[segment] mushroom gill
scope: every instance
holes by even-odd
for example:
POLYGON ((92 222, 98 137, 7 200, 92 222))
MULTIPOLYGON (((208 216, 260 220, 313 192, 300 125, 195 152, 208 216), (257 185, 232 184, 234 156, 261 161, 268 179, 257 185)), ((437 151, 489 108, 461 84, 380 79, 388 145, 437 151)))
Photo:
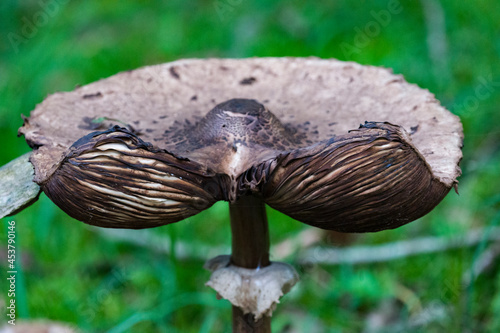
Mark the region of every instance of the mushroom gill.
POLYGON ((321 143, 312 149, 299 149, 278 157, 276 165, 263 185, 262 191, 266 204, 300 221, 320 228, 346 232, 370 232, 399 227, 428 213, 442 200, 450 189, 433 177, 430 168, 421 155, 409 141, 409 137, 401 127, 387 123, 367 123, 357 130, 321 143))
POLYGON ((143 141, 127 129, 116 126, 106 131, 94 132, 78 140, 70 149, 59 167, 42 187, 47 196, 70 216, 86 223, 103 227, 128 228, 149 228, 179 221, 196 214, 209 207, 218 200, 222 199, 221 186, 225 177, 211 173, 195 162, 180 158, 165 151, 160 150, 143 141))

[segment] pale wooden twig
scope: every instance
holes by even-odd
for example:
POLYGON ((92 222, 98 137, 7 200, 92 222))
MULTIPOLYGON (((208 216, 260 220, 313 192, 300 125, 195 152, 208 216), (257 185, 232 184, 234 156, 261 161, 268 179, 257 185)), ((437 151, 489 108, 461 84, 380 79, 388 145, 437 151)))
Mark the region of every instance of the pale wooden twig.
POLYGON ((5 165, 0 168, 0 218, 14 214, 36 201, 40 192, 40 186, 33 181, 34 173, 34 169, 32 165, 29 161, 29 157, 31 153, 27 153, 21 156, 5 165))

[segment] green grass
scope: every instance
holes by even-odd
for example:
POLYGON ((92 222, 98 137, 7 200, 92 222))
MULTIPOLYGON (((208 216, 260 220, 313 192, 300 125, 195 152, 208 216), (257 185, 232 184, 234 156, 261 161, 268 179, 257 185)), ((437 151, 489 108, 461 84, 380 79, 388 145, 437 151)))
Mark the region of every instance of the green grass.
MULTIPOLYGON (((201 0, 195 1, 109 1, 5 1, 0 2, 0 166, 30 150, 23 139, 15 136, 22 123, 21 114, 26 115, 50 93, 69 90, 125 70, 190 57, 309 56, 335 58, 391 68, 409 81, 429 90, 450 110, 461 117, 465 129, 464 156, 458 196, 453 192, 428 216, 396 230, 364 235, 357 239, 356 244, 374 244, 429 235, 445 236, 461 234, 473 228, 494 225, 500 203, 498 166, 500 162, 500 66, 500 29, 497 0, 473 2, 442 1, 446 42, 427 43, 429 24, 432 32, 440 31, 435 19, 424 14, 422 4, 438 1, 401 1, 401 11, 391 15, 389 22, 360 47, 356 46, 357 35, 375 21, 373 14, 388 9, 388 1, 337 1, 322 5, 318 2, 201 0), (22 36, 27 24, 50 8, 50 17, 19 45, 10 43, 14 35, 22 36), (358 47, 356 52, 344 52, 343 43, 358 47)), ((18 279, 18 318, 45 318, 73 323, 90 332, 226 332, 230 330, 230 306, 226 301, 216 301, 214 292, 203 285, 209 276, 201 260, 177 260, 149 249, 108 240, 89 227, 68 217, 42 195, 38 202, 16 216, 19 269, 23 278, 18 279)), ((405 328, 405 332, 479 331, 492 332, 500 330, 500 267, 497 262, 468 289, 461 287, 461 277, 473 264, 483 246, 419 256, 380 264, 330 267, 298 266, 302 281, 279 305, 272 324, 276 332, 292 329, 302 331, 361 332, 370 314, 388 303, 395 319, 407 324, 421 309, 437 304, 449 310, 445 316, 416 328, 405 328)), ((229 227, 226 203, 219 203, 206 212, 175 225, 154 229, 155 233, 186 242, 192 241, 229 247, 229 227)), ((272 243, 277 242, 308 227, 272 211, 270 221, 272 243)), ((6 250, 6 229, 4 225, 0 232, 0 254, 6 250)), ((2 277, 0 301, 7 301, 6 282, 2 277)), ((4 259, 0 264, 2 272, 7 271, 4 259)))

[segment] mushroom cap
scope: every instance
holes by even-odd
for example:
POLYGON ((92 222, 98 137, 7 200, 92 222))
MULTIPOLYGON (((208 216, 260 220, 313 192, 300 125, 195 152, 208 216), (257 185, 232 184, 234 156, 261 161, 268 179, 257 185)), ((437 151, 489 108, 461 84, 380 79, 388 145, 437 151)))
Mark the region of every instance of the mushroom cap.
POLYGON ((71 216, 88 223, 109 227, 143 228, 172 223, 197 213, 219 200, 235 201, 240 196, 255 193, 271 206, 298 220, 321 228, 352 232, 374 231, 400 226, 428 213, 458 181, 463 135, 460 120, 441 106, 431 93, 405 81, 402 76, 392 74, 390 70, 348 62, 310 58, 252 58, 232 59, 182 60, 121 73, 68 92, 52 94, 36 107, 20 131, 34 150, 31 160, 35 168, 35 180, 49 197, 71 216))

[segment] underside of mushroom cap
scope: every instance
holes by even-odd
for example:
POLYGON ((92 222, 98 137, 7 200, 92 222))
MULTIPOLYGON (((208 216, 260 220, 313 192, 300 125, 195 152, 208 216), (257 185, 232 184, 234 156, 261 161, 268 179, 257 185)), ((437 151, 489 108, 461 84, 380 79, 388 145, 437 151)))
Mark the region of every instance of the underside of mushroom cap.
POLYGON ((102 226, 140 228, 172 223, 197 213, 219 200, 235 201, 239 196, 253 192, 273 207, 303 222, 323 228, 347 231, 372 231, 399 226, 425 214, 437 204, 457 181, 463 136, 460 120, 438 104, 433 95, 385 69, 334 60, 307 58, 255 58, 238 59, 183 60, 122 73, 68 92, 52 94, 33 111, 20 131, 35 150, 31 160, 35 168, 35 180, 58 205, 75 218, 102 226), (87 196, 99 198, 101 205, 74 207, 71 189, 75 186, 87 196), (403 205, 397 205, 394 198, 405 198, 403 205), (116 222, 103 223, 110 215, 116 222), (108 216, 111 205, 115 212, 108 216))
POLYGON ((90 133, 72 145, 60 166, 43 186, 44 191, 57 205, 71 216, 87 223, 104 227, 127 228, 143 228, 160 226, 169 223, 179 221, 196 214, 227 196, 219 191, 227 187, 227 176, 214 174, 199 164, 158 149, 147 143, 126 129, 116 126, 106 131, 90 133))
POLYGON ((448 187, 434 178, 430 169, 424 158, 413 145, 403 128, 389 123, 367 123, 358 129, 324 142, 311 149, 299 149, 279 157, 265 179, 260 190, 267 203, 272 207, 298 220, 317 227, 346 232, 369 232, 395 228, 412 221, 430 212, 444 197, 450 191, 448 187))

